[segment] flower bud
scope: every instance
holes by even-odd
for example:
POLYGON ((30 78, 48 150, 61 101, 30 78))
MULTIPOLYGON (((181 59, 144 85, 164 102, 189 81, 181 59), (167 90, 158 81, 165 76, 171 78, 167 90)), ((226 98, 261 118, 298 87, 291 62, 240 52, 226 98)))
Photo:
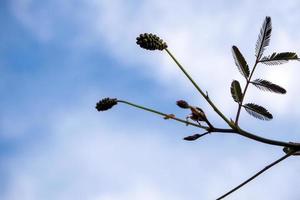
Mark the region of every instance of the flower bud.
POLYGON ((202 136, 203 135, 197 134, 196 134, 182 138, 187 141, 192 141, 196 140, 202 136))
POLYGON ((190 108, 189 104, 185 101, 184 100, 180 100, 176 102, 177 106, 179 106, 181 108, 186 109, 190 108))

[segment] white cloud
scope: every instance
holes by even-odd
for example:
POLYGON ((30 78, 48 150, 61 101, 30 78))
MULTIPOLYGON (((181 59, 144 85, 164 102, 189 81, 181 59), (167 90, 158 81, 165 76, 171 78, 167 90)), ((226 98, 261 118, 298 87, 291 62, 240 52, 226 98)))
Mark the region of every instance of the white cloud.
MULTIPOLYGON (((229 113, 236 108, 230 97, 229 90, 231 79, 240 79, 232 58, 230 50, 232 44, 239 46, 250 64, 254 62, 253 50, 257 35, 264 16, 273 14, 276 21, 272 24, 275 26, 270 49, 299 50, 293 37, 293 26, 289 27, 284 26, 297 16, 297 12, 290 14, 290 10, 300 5, 294 1, 279 7, 269 1, 264 2, 265 6, 255 1, 248 1, 236 3, 233 7, 229 7, 228 2, 208 3, 193 1, 184 2, 180 1, 167 2, 155 1, 145 1, 129 4, 125 1, 56 1, 50 1, 40 5, 36 1, 22 0, 15 0, 12 7, 18 19, 34 34, 43 40, 49 40, 58 38, 65 26, 75 31, 77 34, 70 34, 69 39, 63 42, 67 45, 75 45, 79 50, 89 46, 95 47, 101 44, 101 48, 108 49, 113 53, 114 57, 129 66, 136 66, 139 71, 166 86, 169 91, 180 92, 187 95, 195 91, 168 56, 144 51, 136 47, 134 38, 141 32, 155 32, 168 42, 170 49, 178 58, 204 90, 208 90, 213 98, 225 113, 229 113), (257 16, 253 16, 252 9, 257 9, 258 4, 261 8, 257 16), (280 14, 287 17, 281 18, 276 17, 280 14), (51 13, 55 10, 55 14, 51 13)), ((270 108, 280 114, 284 114, 287 106, 295 103, 294 93, 273 103, 270 108)), ((282 82, 293 91, 293 87, 286 84, 287 80, 294 85, 298 82, 298 78, 287 73, 282 82)), ((257 97, 263 101, 269 101, 270 97, 269 96, 257 97)), ((266 77, 277 78, 272 71, 272 75, 266 73, 266 77)), ((295 114, 299 115, 299 108, 295 114)), ((254 98, 253 94, 250 99, 254 98)))

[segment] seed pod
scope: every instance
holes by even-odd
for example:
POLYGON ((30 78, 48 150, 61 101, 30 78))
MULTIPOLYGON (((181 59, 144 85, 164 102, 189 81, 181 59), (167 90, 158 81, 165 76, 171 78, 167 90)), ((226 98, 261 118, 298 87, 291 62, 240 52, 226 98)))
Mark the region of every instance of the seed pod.
POLYGON ((155 34, 149 33, 151 34, 145 33, 144 34, 140 34, 140 36, 135 39, 137 39, 136 43, 142 48, 149 50, 162 50, 167 48, 167 44, 161 39, 157 36, 155 34))

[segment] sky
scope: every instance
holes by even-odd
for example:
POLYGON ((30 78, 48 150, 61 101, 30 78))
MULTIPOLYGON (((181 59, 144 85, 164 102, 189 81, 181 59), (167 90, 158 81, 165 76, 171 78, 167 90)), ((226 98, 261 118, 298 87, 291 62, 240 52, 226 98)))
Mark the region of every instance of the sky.
MULTIPOLYGON (((152 0, 133 1, 117 0, 1 0, 0 8, 0 199, 7 200, 68 200, 177 200, 216 199, 269 163, 283 155, 282 148, 263 144, 236 135, 217 133, 211 134, 194 142, 188 142, 181 139, 186 136, 204 131, 191 127, 120 104, 105 112, 97 112, 94 104, 104 97, 123 99, 183 118, 188 114, 176 106, 176 100, 185 99, 191 104, 201 107, 217 127, 227 127, 201 97, 167 54, 159 51, 150 52, 140 48, 135 44, 137 35, 144 32, 155 33, 168 43, 169 49, 184 66, 203 90, 208 92, 210 97, 228 118, 234 118, 237 108, 230 95, 230 84, 234 78, 245 84, 232 59, 231 46, 235 45, 240 49, 251 67, 255 61, 254 48, 264 17, 271 16, 273 29, 270 45, 264 53, 291 51, 300 53, 300 22, 300 1, 288 0, 280 3, 274 0, 221 1, 177 0, 170 1, 152 0)), ((278 66, 258 66, 254 78, 263 78, 283 86, 287 91, 286 96, 264 92, 251 87, 244 101, 257 103, 266 107, 275 117, 271 122, 259 121, 242 111, 240 124, 243 128, 261 136, 286 141, 300 141, 299 120, 300 116, 298 88, 300 81, 298 77, 300 62, 293 62, 278 66)), ((294 187, 299 185, 300 160, 292 157, 273 168, 227 198, 231 200, 266 199, 279 200, 284 199, 299 200, 300 191, 294 187)))

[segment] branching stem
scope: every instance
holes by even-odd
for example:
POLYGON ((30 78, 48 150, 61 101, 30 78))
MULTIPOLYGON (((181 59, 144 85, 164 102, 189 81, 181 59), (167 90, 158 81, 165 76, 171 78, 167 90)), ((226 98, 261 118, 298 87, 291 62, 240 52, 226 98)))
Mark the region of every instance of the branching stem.
POLYGON ((298 152, 300 148, 300 144, 298 143, 288 143, 280 141, 272 140, 255 135, 241 129, 237 127, 236 129, 228 129, 216 128, 212 126, 212 125, 208 127, 198 124, 190 122, 189 121, 174 117, 170 117, 170 115, 148 108, 127 101, 121 100, 117 100, 118 103, 123 103, 143 110, 169 118, 185 124, 191 125, 200 128, 207 130, 208 131, 202 135, 205 135, 212 132, 229 133, 235 133, 240 135, 254 140, 260 142, 272 145, 287 147, 294 149, 279 159, 275 161, 261 170, 251 177, 239 185, 228 192, 217 199, 218 200, 222 199, 234 192, 248 183, 257 177, 264 172, 285 159, 292 155, 296 152, 298 152))
POLYGON ((250 133, 238 127, 234 129, 230 129, 218 128, 212 126, 203 126, 199 124, 193 123, 189 121, 175 117, 170 117, 170 115, 168 114, 162 113, 162 112, 139 105, 127 101, 121 100, 117 100, 117 102, 122 103, 141 109, 164 117, 186 124, 200 128, 205 129, 205 130, 210 132, 211 133, 215 132, 224 133, 234 133, 253 140, 263 143, 271 145, 286 147, 294 148, 300 150, 300 144, 298 143, 290 143, 281 141, 273 140, 266 138, 261 137, 257 135, 250 133))
POLYGON ((240 103, 239 103, 237 112, 236 117, 235 124, 238 125, 239 115, 240 117, 241 107, 242 107, 245 96, 250 82, 255 70, 258 63, 259 62, 257 58, 256 61, 249 77, 249 78, 246 79, 246 84, 242 94, 242 98, 240 103))
POLYGON ((246 137, 259 142, 271 145, 278 146, 287 147, 296 148, 300 149, 300 145, 298 143, 282 142, 284 141, 273 140, 256 135, 248 132, 239 128, 237 128, 239 129, 235 132, 242 136, 246 137))
POLYGON ((166 47, 166 51, 174 61, 181 70, 191 82, 198 91, 203 97, 210 105, 219 116, 232 128, 234 128, 230 122, 226 117, 216 106, 210 99, 201 89, 192 78, 187 72, 184 68, 177 60, 167 48, 166 47))

